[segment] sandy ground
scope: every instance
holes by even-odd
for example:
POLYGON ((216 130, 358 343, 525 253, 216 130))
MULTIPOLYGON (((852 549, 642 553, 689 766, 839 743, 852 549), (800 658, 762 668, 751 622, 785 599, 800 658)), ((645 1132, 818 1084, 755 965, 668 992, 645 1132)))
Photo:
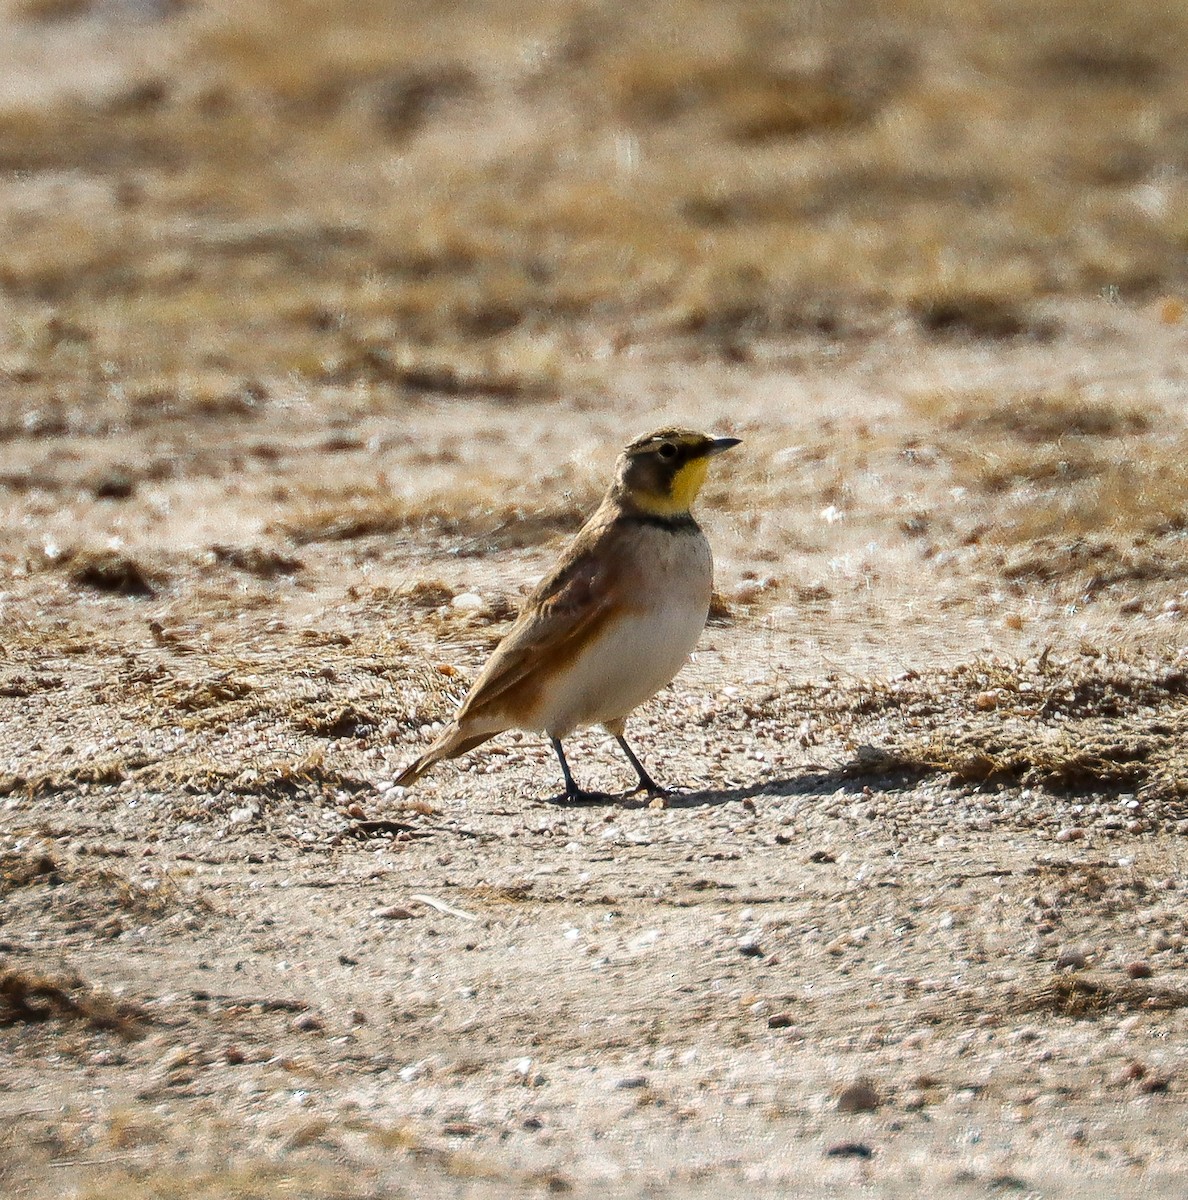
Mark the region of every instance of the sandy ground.
MULTIPOLYGON (((722 337, 616 311, 554 328, 388 345, 368 299, 342 292, 343 319, 283 308, 270 272, 356 271, 350 239, 302 259, 306 230, 250 232, 273 240, 225 310, 170 308, 201 273, 240 265, 244 227, 133 159, 12 169, 0 195, 21 236, 6 251, 0 613, 0 1191, 7 1197, 780 1196, 1182 1196, 1186 1174, 1188 667, 1184 646, 1188 336, 1175 272, 1129 298, 1082 289, 1030 298, 1015 329, 931 328, 908 303, 856 304, 842 330, 731 322, 722 337), (716 465, 698 512, 716 550, 719 604, 692 663, 631 722, 633 744, 675 796, 662 808, 628 795, 589 808, 560 805, 557 764, 539 738, 507 736, 402 792, 389 781, 450 713, 519 603, 603 490, 623 440, 672 419, 745 439, 716 465), (76 212, 102 224, 124 170, 148 199, 126 219, 130 263, 79 250, 75 293, 45 266, 76 212)), ((185 17, 117 5, 14 7, 8 155, 51 154, 20 122, 75 100, 47 62, 86 46, 89 66, 71 85, 96 101, 163 64, 184 81, 185 17)), ((614 791, 630 779, 612 744, 594 730, 574 737, 570 759, 583 783, 614 791)))

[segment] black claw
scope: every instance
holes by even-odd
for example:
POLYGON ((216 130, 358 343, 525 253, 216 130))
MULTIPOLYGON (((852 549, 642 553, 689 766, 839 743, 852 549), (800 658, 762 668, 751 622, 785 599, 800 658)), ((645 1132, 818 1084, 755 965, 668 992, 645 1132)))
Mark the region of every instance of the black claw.
POLYGON ((618 797, 607 793, 591 791, 575 788, 553 798, 552 803, 574 805, 590 805, 603 804, 616 801, 618 797))
POLYGON ((647 794, 649 798, 658 799, 666 799, 671 797, 674 793, 669 789, 661 786, 650 780, 646 782, 641 780, 639 784, 627 794, 634 795, 642 792, 647 794))

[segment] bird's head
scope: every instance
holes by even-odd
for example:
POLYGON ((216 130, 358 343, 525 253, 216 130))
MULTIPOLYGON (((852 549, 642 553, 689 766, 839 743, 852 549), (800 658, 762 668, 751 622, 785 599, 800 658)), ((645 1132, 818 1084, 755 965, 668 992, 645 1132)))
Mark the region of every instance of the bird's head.
POLYGON ((687 513, 706 477, 710 457, 739 444, 741 439, 730 437, 716 438, 687 429, 665 428, 636 439, 625 448, 618 459, 614 489, 620 500, 645 513, 661 516, 674 516, 687 513))

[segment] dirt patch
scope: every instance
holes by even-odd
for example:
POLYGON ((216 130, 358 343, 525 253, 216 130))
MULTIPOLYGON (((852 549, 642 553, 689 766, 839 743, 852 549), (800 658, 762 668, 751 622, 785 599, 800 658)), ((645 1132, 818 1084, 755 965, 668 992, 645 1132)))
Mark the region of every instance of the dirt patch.
POLYGON ((0 531, 0 1192, 14 1197, 599 1195, 920 1196, 1180 1194, 1188 1160, 1181 1065, 1186 1016, 1185 605, 1185 12, 1168 4, 814 5, 657 0, 605 7, 349 3, 31 3, 0 4, 1 482, 7 519, 0 531), (634 773, 596 730, 566 745, 578 780, 612 798, 570 809, 547 741, 509 733, 401 791, 390 782, 441 730, 521 603, 604 491, 623 442, 672 421, 743 438, 714 468, 697 506, 718 564, 713 615, 694 662, 630 723, 631 744, 672 795, 665 807, 626 793, 634 773))

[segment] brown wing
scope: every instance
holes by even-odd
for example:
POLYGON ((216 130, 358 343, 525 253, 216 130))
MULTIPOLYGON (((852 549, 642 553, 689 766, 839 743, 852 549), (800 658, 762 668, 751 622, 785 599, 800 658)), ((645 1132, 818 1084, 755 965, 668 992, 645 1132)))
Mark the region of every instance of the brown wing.
POLYGON ((625 576, 630 567, 629 560, 616 549, 618 528, 599 512, 577 536, 559 566, 537 586, 514 625, 499 644, 455 717, 458 724, 488 706, 515 708, 528 701, 534 674, 542 680, 569 658, 623 606, 625 576), (524 685, 524 695, 517 695, 513 704, 508 693, 519 685, 524 685))

